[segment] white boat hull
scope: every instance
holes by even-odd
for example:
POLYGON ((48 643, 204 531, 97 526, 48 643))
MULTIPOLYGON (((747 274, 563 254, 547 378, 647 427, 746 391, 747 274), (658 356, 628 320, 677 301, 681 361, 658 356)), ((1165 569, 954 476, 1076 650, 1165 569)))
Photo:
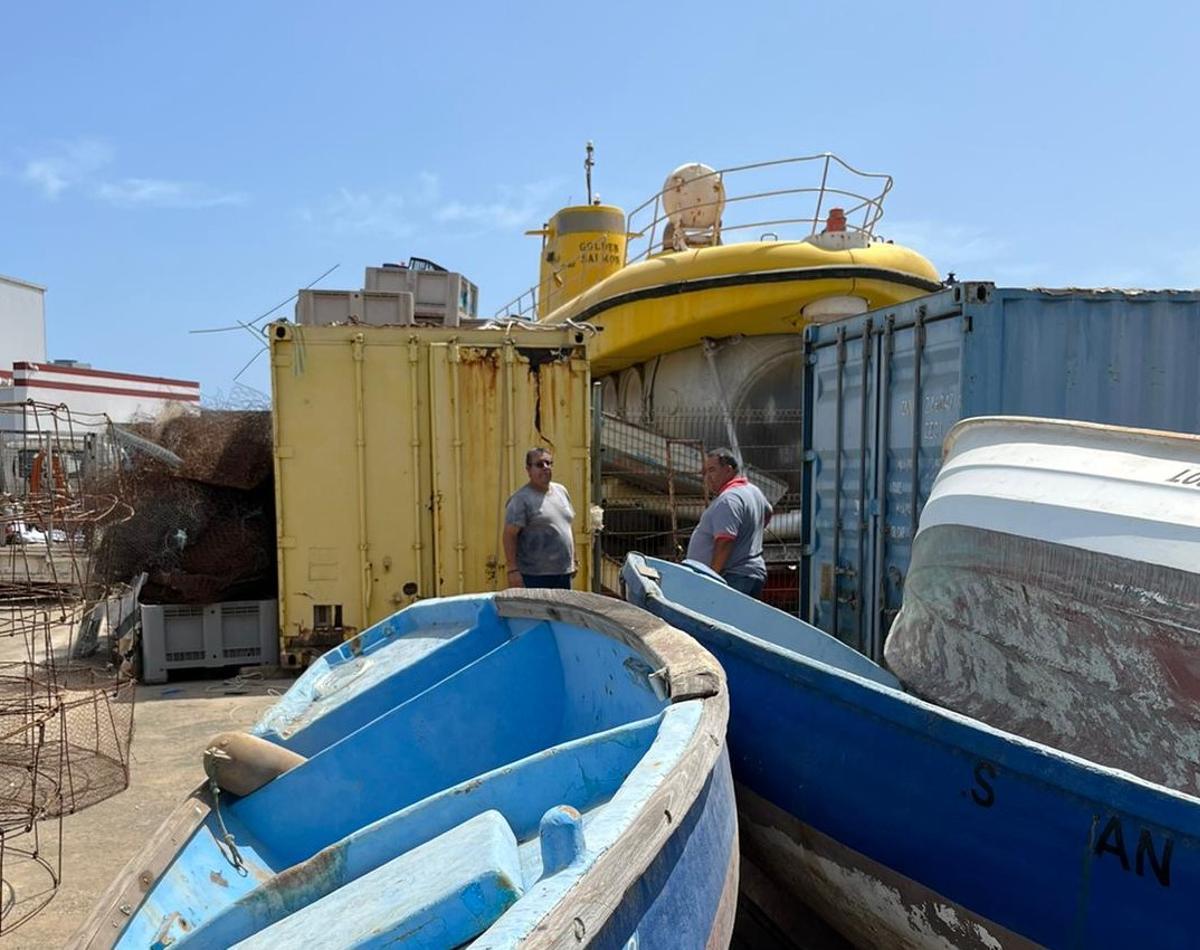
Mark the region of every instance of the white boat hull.
POLYGON ((947 458, 921 519, 901 610, 884 650, 889 665, 910 690, 955 710, 1035 740, 1185 792, 1200 793, 1200 507, 1200 495, 1182 472, 1200 472, 1200 438, 1103 426, 1036 420, 982 419, 960 424, 947 441, 947 458))

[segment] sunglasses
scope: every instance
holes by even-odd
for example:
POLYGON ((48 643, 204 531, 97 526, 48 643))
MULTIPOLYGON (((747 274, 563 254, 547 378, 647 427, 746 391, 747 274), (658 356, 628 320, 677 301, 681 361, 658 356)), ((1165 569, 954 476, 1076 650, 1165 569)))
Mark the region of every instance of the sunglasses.
POLYGON ((553 462, 549 460, 540 460, 534 462, 531 467, 536 468, 550 468, 553 466, 553 462))

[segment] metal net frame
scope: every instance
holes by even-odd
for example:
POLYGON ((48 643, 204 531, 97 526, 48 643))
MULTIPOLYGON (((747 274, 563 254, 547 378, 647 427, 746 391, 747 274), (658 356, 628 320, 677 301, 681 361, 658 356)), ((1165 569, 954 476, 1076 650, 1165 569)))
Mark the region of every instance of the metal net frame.
POLYGON ((110 797, 128 787, 135 693, 133 680, 121 677, 119 656, 101 656, 100 665, 75 658, 81 639, 96 638, 105 627, 111 644, 118 630, 112 600, 122 592, 103 580, 107 531, 133 514, 124 496, 120 474, 122 454, 111 437, 112 427, 107 417, 73 414, 67 407, 30 402, 0 404, 0 647, 5 651, 0 662, 0 935, 6 935, 49 905, 62 880, 63 818, 110 797))

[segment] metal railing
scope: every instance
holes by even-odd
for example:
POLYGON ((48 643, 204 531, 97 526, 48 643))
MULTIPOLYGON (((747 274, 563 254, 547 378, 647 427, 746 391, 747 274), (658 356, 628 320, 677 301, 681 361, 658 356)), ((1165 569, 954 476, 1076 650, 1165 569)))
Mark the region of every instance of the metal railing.
MULTIPOLYGON (((846 216, 845 231, 876 241, 874 230, 883 215, 883 202, 894 184, 891 175, 860 171, 830 152, 729 167, 692 179, 691 184, 713 177, 722 182, 723 198, 690 206, 692 210, 724 204, 720 218, 711 229, 688 229, 682 244, 700 237, 692 232, 702 230, 704 245, 720 244, 725 236, 735 233, 740 240, 779 241, 802 240, 818 233, 831 209, 840 207, 846 216)), ((656 193, 628 214, 625 266, 661 253, 671 253, 681 248, 670 232, 670 217, 664 208, 664 190, 656 193)), ((546 311, 567 302, 553 289, 536 284, 496 311, 496 319, 535 319, 540 296, 550 293, 546 311)), ((580 258, 563 266, 585 267, 580 258)))
POLYGON ((702 475, 704 451, 728 444, 726 432, 730 420, 737 429, 746 476, 764 492, 776 512, 764 535, 764 556, 768 563, 768 590, 764 599, 785 610, 797 611, 802 461, 799 410, 740 412, 728 418, 722 409, 710 407, 681 412, 659 420, 634 423, 607 412, 601 414, 598 431, 596 463, 600 474, 600 493, 594 501, 604 509, 600 546, 602 562, 611 568, 600 576, 615 576, 615 569, 631 550, 676 562, 684 557, 692 531, 710 500, 702 475))

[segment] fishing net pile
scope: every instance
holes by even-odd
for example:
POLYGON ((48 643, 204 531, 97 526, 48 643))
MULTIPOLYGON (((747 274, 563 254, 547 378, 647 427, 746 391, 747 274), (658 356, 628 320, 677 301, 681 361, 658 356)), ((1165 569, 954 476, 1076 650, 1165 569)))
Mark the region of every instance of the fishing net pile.
POLYGON ((206 603, 275 597, 276 588, 272 443, 270 412, 207 410, 154 423, 126 427, 122 435, 130 450, 121 476, 136 513, 107 536, 106 563, 111 581, 147 574, 141 597, 143 603, 206 603))

